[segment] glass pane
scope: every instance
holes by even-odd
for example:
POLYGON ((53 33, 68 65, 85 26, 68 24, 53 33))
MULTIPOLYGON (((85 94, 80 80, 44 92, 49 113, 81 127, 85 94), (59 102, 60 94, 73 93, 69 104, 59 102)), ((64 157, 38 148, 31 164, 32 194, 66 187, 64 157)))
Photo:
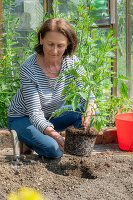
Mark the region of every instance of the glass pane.
MULTIPOLYGON (((97 21, 96 19, 96 23, 99 25, 108 25, 110 24, 109 5, 109 0, 87 0, 86 2, 89 8, 90 6, 94 8, 95 8, 95 10, 90 12, 94 15, 94 17, 98 19, 97 21)), ((76 14, 77 10, 77 4, 81 1, 79 0, 67 0, 69 1, 64 0, 60 0, 58 1, 62 4, 59 5, 59 11, 61 12, 69 15, 71 12, 76 14)))
MULTIPOLYGON (((33 32, 41 23, 43 19, 44 8, 43 7, 43 0, 13 0, 14 5, 15 5, 11 11, 12 15, 13 15, 13 19, 19 19, 19 22, 16 27, 15 30, 18 34, 18 37, 16 38, 18 42, 18 45, 16 46, 22 46, 26 41, 26 37, 28 37, 29 33, 33 32)), ((3 10, 6 9, 7 5, 5 4, 3 4, 3 10)))
POLYGON ((60 3, 59 8, 59 12, 62 13, 67 14, 69 17, 69 13, 73 13, 73 14, 77 12, 77 6, 80 0, 67 0, 69 1, 63 0, 59 0, 60 3))
POLYGON ((92 6, 90 7, 97 9, 93 11, 91 11, 94 17, 97 18, 96 23, 96 24, 101 25, 110 25, 110 8, 109 10, 110 5, 109 0, 88 0, 88 6, 92 6))
MULTIPOLYGON (((126 48, 126 25, 126 0, 118 0, 117 7, 118 5, 118 44, 119 46, 117 59, 118 59, 117 63, 118 69, 118 74, 124 74, 122 75, 126 76, 128 68, 127 70, 126 61, 126 53, 127 55, 126 48)), ((129 81, 127 85, 129 90, 129 95, 130 99, 133 99, 133 70, 132 66, 133 60, 133 27, 131 25, 133 22, 133 1, 129 1, 131 2, 130 11, 131 9, 131 21, 130 25, 131 33, 129 37, 130 37, 131 45, 131 77, 130 75, 131 80, 129 81)), ((129 53, 130 55, 130 52, 129 53)))
POLYGON ((73 12, 75 9, 75 7, 77 11, 77 4, 78 4, 80 0, 67 0, 69 1, 63 0, 59 0, 60 4, 59 7, 59 11, 66 14, 66 13, 73 12))
MULTIPOLYGON (((117 4, 118 11, 117 9, 118 15, 118 46, 119 48, 117 52, 117 71, 118 75, 120 74, 126 76, 126 0, 119 0, 117 4)), ((119 88, 118 90, 118 96, 119 94, 119 88)))
POLYGON ((20 28, 25 31, 25 30, 30 31, 30 29, 34 29, 39 25, 43 18, 43 0, 15 0, 16 7, 15 11, 16 15, 16 17, 19 17, 20 15, 21 24, 20 22, 21 26, 20 28))

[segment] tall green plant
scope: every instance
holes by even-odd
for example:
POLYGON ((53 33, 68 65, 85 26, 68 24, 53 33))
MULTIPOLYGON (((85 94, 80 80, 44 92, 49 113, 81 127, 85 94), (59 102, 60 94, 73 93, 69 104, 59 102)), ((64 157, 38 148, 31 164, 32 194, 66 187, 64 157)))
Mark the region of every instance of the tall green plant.
MULTIPOLYGON (((17 32, 17 28, 20 27, 20 22, 19 18, 16 18, 15 13, 15 9, 16 5, 13 0, 4 0, 2 1, 3 11, 2 9, 3 18, 2 25, 3 23, 2 32, 3 32, 1 40, 2 40, 2 45, 0 48, 2 50, 0 53, 0 106, 0 127, 6 127, 7 110, 9 106, 10 102, 10 101, 17 90, 20 86, 20 78, 19 74, 20 68, 25 59, 30 56, 34 51, 34 47, 37 42, 37 38, 36 34, 37 30, 34 30, 28 34, 25 38, 25 42, 20 44, 18 41, 18 39, 20 35, 21 34, 17 32)), ((48 18, 46 13, 45 17, 44 15, 44 20, 48 18)))
POLYGON ((2 9, 3 18, 2 25, 3 23, 2 32, 3 32, 1 40, 2 40, 2 46, 0 47, 2 50, 0 54, 0 107, 0 127, 6 127, 7 110, 9 106, 10 102, 10 101, 17 90, 20 86, 20 76, 19 74, 20 68, 25 59, 29 56, 34 52, 34 47, 36 43, 37 39, 36 34, 36 30, 34 30, 25 37, 25 43, 24 43, 20 45, 18 41, 19 36, 20 36, 18 32, 16 31, 18 27, 19 25, 20 27, 20 19, 15 17, 15 8, 16 4, 11 0, 4 0, 2 1, 3 11, 2 9))
POLYGON ((3 34, 1 39, 3 42, 3 46, 1 47, 2 51, 0 54, 1 59, 0 60, 0 127, 6 127, 7 108, 8 108, 10 101, 10 100, 16 91, 16 90, 19 86, 19 76, 18 72, 19 68, 18 69, 19 63, 19 56, 17 55, 18 49, 16 46, 17 42, 15 40, 16 36, 17 38, 17 33, 15 32, 15 28, 18 24, 18 20, 14 20, 13 16, 11 12, 14 8, 14 3, 10 0, 11 1, 4 0, 6 1, 2 1, 3 5, 3 20, 2 25, 3 23, 3 29, 2 27, 3 34))
MULTIPOLYGON (((112 86, 111 78, 115 73, 111 70, 112 68, 113 57, 115 56, 113 52, 117 48, 116 45, 117 40, 114 36, 114 31, 112 30, 109 31, 106 36, 99 30, 95 23, 95 19, 93 16, 91 11, 95 9, 94 7, 87 7, 86 2, 87 1, 83 1, 78 4, 77 16, 71 16, 68 20, 72 25, 74 29, 77 34, 79 41, 78 48, 76 54, 79 58, 79 62, 75 63, 75 68, 70 68, 63 73, 67 74, 71 74, 74 78, 70 80, 70 84, 63 89, 62 95, 66 95, 65 99, 65 104, 71 104, 75 112, 79 104, 81 96, 86 101, 86 105, 83 114, 85 119, 86 115, 87 108, 90 103, 90 94, 93 93, 95 97, 95 102, 98 107, 98 112, 96 116, 95 121, 94 127, 100 130, 100 128, 106 124, 108 115, 107 111, 107 107, 104 106, 109 101, 108 96, 112 86), (83 73, 81 76, 77 73, 82 68, 83 73), (77 86, 79 81, 82 85, 82 87, 77 86)), ((126 85, 122 81, 123 90, 122 91, 126 98, 128 96, 127 89, 126 85)), ((59 110, 52 115, 59 115, 63 110, 59 110)), ((93 121, 93 117, 92 116, 90 123, 91 125, 93 121)), ((115 83, 117 83, 119 79, 117 76, 115 83)))

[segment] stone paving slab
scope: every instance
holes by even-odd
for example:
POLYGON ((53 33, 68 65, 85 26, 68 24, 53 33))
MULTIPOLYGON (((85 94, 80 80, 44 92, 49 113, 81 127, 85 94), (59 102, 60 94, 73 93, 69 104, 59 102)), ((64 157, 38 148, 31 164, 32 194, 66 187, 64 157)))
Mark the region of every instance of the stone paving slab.
MULTIPOLYGON (((129 155, 133 155, 133 152, 125 151, 123 151, 119 149, 119 145, 117 144, 105 144, 105 145, 103 144, 99 144, 94 146, 94 151, 93 149, 92 155, 99 154, 114 154, 129 155)), ((3 156, 13 156, 13 149, 11 148, 5 148, 1 150, 0 151, 0 157, 3 156)), ((34 154, 36 154, 35 152, 34 154)))
MULTIPOLYGON (((133 155, 133 152, 123 151, 119 149, 119 147, 118 143, 112 143, 112 139, 111 142, 111 144, 107 143, 109 144, 95 144, 94 149, 92 153, 92 155, 99 154, 110 154, 127 155, 133 155)), ((12 158, 13 154, 13 148, 11 148, 12 144, 11 139, 11 133, 6 129, 0 129, 0 139, 2 139, 3 143, 3 144, 0 149, 0 157, 5 156, 11 156, 12 158), (8 148, 3 148, 4 146, 8 146, 8 148)), ((116 137, 116 134, 112 133, 112 135, 116 137)), ((105 136, 108 138, 109 138, 107 133, 105 136)), ((101 135, 100 133, 99 135, 101 135)))
POLYGON ((115 154, 128 155, 133 155, 133 152, 125 151, 124 151, 120 149, 118 144, 99 144, 94 146, 94 150, 93 150, 92 154, 103 153, 111 153, 115 154))

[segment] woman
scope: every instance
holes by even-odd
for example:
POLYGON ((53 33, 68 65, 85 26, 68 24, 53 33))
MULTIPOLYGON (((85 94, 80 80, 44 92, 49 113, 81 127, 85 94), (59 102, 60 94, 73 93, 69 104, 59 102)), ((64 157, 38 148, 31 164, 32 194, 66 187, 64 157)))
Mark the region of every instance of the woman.
MULTIPOLYGON (((64 82, 64 80, 69 80, 73 76, 64 75, 58 80, 58 76, 65 70, 70 67, 74 67, 74 63, 78 59, 73 55, 76 49, 77 45, 77 38, 75 33, 68 22, 64 19, 59 18, 52 18, 54 19, 49 19, 43 23, 38 33, 38 43, 35 47, 36 52, 27 59, 23 64, 20 71, 21 88, 17 92, 13 98, 10 105, 8 112, 8 128, 16 130, 18 135, 18 139, 39 154, 48 157, 53 158, 62 157, 64 150, 64 141, 63 137, 58 132, 65 130, 68 126, 72 125, 78 128, 81 127, 82 121, 82 117, 80 113, 76 113, 72 111, 72 106, 68 111, 64 111, 59 117, 49 118, 54 111, 59 108, 63 107, 64 101, 64 95, 62 96, 61 94, 64 87, 68 82, 64 82)), ((85 128, 89 122, 89 116, 91 113, 90 107, 88 107, 88 116, 85 120, 83 124, 85 128)), ((85 103, 81 97, 81 106, 83 107, 85 103)), ((95 97, 91 96, 92 103, 95 97)))

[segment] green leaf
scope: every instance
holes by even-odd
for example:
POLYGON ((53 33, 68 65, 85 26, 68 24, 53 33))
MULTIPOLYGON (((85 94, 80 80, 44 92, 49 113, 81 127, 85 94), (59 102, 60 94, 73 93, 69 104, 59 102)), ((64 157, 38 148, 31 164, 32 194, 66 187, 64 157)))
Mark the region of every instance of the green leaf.
POLYGON ((82 81, 86 82, 86 78, 87 80, 86 76, 82 75, 81 74, 82 80, 82 81))
POLYGON ((93 125, 94 117, 93 115, 90 119, 90 127, 93 125))
POLYGON ((124 84, 126 83, 121 82, 120 91, 121 91, 121 95, 122 95, 126 98, 128 98, 128 89, 126 85, 124 84))
POLYGON ((83 92, 79 92, 80 96, 87 101, 88 95, 89 94, 85 91, 81 91, 83 92))
POLYGON ((65 86, 62 92, 62 95, 64 95, 67 91, 69 87, 69 85, 65 86))
POLYGON ((70 107, 65 108, 59 109, 58 109, 54 112, 52 114, 49 119, 49 120, 54 117, 57 116, 57 117, 62 114, 63 111, 66 111, 70 109, 70 107))
POLYGON ((80 96, 79 95, 75 95, 72 101, 72 107, 74 111, 75 111, 79 103, 80 96))
POLYGON ((123 75, 119 75, 118 78, 120 79, 127 80, 131 80, 129 78, 123 75))
POLYGON ((113 81, 114 88, 115 87, 118 85, 118 78, 114 78, 116 79, 113 81))
POLYGON ((76 70, 77 69, 71 68, 69 72, 69 73, 77 78, 79 77, 79 75, 76 70))
POLYGON ((71 99, 74 95, 74 93, 69 95, 68 95, 63 99, 66 100, 71 99))

